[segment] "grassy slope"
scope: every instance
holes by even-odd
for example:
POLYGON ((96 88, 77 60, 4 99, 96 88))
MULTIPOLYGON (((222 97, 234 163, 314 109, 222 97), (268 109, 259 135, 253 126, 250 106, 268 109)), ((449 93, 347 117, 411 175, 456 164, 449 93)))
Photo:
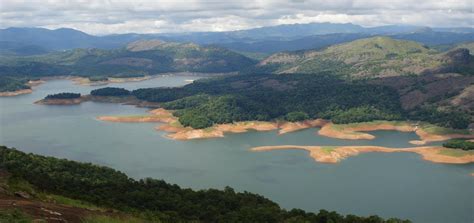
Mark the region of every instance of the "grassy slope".
POLYGON ((441 55, 434 50, 425 47, 417 42, 401 40, 395 40, 388 37, 373 37, 337 45, 331 46, 326 49, 321 51, 311 50, 276 54, 259 63, 279 73, 294 73, 298 72, 307 73, 314 73, 322 71, 330 71, 336 74, 343 75, 349 75, 354 78, 366 78, 384 76, 391 76, 413 74, 419 74, 427 69, 433 69, 443 65, 444 62, 440 59, 441 55))

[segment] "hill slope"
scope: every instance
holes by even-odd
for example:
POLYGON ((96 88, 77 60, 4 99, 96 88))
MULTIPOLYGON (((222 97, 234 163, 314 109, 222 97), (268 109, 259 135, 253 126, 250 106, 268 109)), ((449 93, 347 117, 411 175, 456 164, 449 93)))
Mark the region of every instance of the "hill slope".
POLYGON ((2 58, 2 62, 0 62, 0 75, 7 75, 11 76, 24 75, 30 76, 63 75, 80 75, 87 76, 110 75, 151 74, 163 72, 188 71, 193 72, 232 72, 256 64, 253 60, 241 55, 223 48, 215 47, 211 46, 205 47, 194 44, 165 42, 157 40, 144 40, 129 44, 126 48, 112 50, 98 49, 78 49, 52 53, 39 56, 17 57, 10 57, 2 58))
MULTIPOLYGON (((134 214, 144 218, 143 222, 256 222, 351 222, 410 223, 408 220, 391 219, 385 220, 377 216, 363 217, 353 216, 343 216, 337 213, 321 210, 318 214, 304 211, 299 209, 285 210, 272 201, 259 195, 246 192, 236 192, 228 186, 223 190, 210 189, 197 191, 183 188, 163 181, 149 178, 140 180, 135 180, 120 172, 113 169, 88 163, 80 163, 68 160, 25 153, 0 145, 0 197, 12 198, 1 194, 17 193, 31 199, 12 200, 21 204, 16 205, 0 201, 0 221, 3 222, 3 210, 9 208, 19 208, 38 217, 49 217, 50 215, 37 216, 41 212, 56 213, 55 219, 51 219, 47 222, 66 222, 62 219, 70 216, 72 222, 91 222, 79 218, 89 215, 130 215, 134 214), (47 193, 64 196, 61 200, 69 201, 74 204, 86 204, 90 207, 95 205, 109 209, 112 208, 122 212, 110 211, 106 212, 94 211, 64 206, 52 205, 36 201, 42 198, 41 193, 47 193), (11 177, 1 180, 5 172, 10 173, 11 177), (38 203, 45 206, 38 207, 38 203), (70 211, 84 212, 75 213, 70 211), (26 208, 25 202, 29 204, 26 208)), ((137 220, 133 221, 121 220, 96 222, 142 222, 137 220)))
POLYGON ((387 37, 372 37, 329 47, 322 51, 312 50, 292 52, 277 53, 260 62, 257 66, 260 70, 270 71, 278 73, 308 73, 329 72, 337 75, 346 76, 353 78, 368 78, 420 74, 432 72, 443 72, 452 71, 454 64, 463 68, 455 71, 461 73, 468 69, 472 69, 474 59, 469 54, 469 50, 459 50, 441 54, 418 43, 411 41, 397 40, 387 37))

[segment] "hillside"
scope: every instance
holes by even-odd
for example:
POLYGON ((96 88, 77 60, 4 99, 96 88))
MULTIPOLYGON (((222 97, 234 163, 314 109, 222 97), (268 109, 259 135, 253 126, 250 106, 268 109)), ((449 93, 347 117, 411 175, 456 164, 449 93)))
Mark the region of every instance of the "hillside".
POLYGON ((124 48, 111 50, 101 49, 77 49, 58 52, 38 56, 16 57, 4 57, 0 63, 0 75, 16 76, 20 75, 33 76, 66 75, 97 76, 151 74, 166 72, 186 71, 195 72, 233 72, 256 64, 253 60, 237 53, 222 48, 210 46, 206 47, 188 43, 181 43, 165 42, 158 40, 144 40, 131 43, 124 48))
POLYGON ((408 220, 391 219, 385 220, 377 216, 361 217, 351 215, 343 216, 335 212, 330 212, 323 210, 316 214, 298 209, 287 211, 274 202, 257 194, 246 192, 236 192, 228 186, 223 190, 210 189, 197 191, 183 188, 163 181, 149 178, 140 180, 134 180, 123 173, 113 169, 88 163, 82 163, 56 158, 24 153, 4 146, 0 146, 0 198, 11 202, 0 202, 0 222, 29 222, 35 219, 43 219, 49 222, 194 222, 198 223, 211 222, 322 222, 332 222, 341 223, 345 222, 404 223, 410 223, 408 220), (10 214, 7 210, 15 211, 10 214))
POLYGON ((270 71, 278 73, 307 73, 330 72, 336 75, 344 76, 357 79, 418 74, 437 72, 451 72, 454 64, 462 66, 463 67, 455 72, 463 72, 473 67, 473 57, 469 55, 469 51, 462 51, 450 52, 443 54, 411 41, 397 40, 387 37, 373 37, 337 45, 331 46, 326 49, 321 51, 315 50, 279 53, 272 55, 259 63, 256 67, 261 70, 270 71))

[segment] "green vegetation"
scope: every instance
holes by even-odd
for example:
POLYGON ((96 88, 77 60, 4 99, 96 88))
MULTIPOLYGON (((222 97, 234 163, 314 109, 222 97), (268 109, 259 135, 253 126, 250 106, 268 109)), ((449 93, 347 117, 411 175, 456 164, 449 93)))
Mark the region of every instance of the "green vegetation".
POLYGON ((96 96, 116 96, 120 97, 122 96, 126 96, 130 95, 130 91, 127 90, 123 88, 109 87, 105 87, 107 88, 103 88, 92 90, 90 93, 91 95, 96 96))
POLYGON ((11 223, 28 223, 32 222, 33 219, 30 216, 23 212, 17 209, 8 209, 4 210, 0 210, 0 222, 11 223))
POLYGON ((357 40, 347 43, 331 46, 321 51, 315 50, 309 50, 275 54, 262 61, 256 68, 257 71, 264 72, 287 73, 310 73, 329 72, 336 76, 340 76, 352 79, 364 79, 388 76, 395 76, 417 74, 422 74, 428 72, 455 72, 465 74, 472 74, 474 67, 473 57, 469 55, 469 51, 454 50, 446 53, 440 53, 434 50, 428 48, 416 42, 403 40, 397 40, 387 37, 380 37, 375 37, 357 40))
POLYGON ((412 112, 411 111, 410 117, 415 120, 427 121, 433 124, 448 128, 463 129, 467 128, 473 117, 465 112, 452 110, 453 111, 439 111, 436 107, 432 106, 424 106, 419 108, 412 112))
MULTIPOLYGON (((121 217, 100 216, 89 216, 81 221, 81 223, 142 223, 149 222, 144 220, 138 218, 130 217, 125 217, 119 218, 121 217)), ((154 219, 153 222, 155 222, 160 223, 159 219, 154 219)))
POLYGON ((92 210, 99 210, 102 208, 97 207, 97 206, 90 203, 91 202, 86 202, 81 200, 73 199, 66 197, 58 195, 51 194, 49 195, 43 195, 47 197, 46 198, 45 200, 52 201, 55 203, 66 205, 74 207, 87 209, 92 210))
POLYGON ((443 142, 443 147, 456 149, 469 150, 474 150, 474 142, 462 139, 451 139, 444 143, 443 142))
POLYGON ((344 124, 351 123, 366 122, 376 120, 399 120, 402 118, 401 114, 395 114, 383 111, 379 109, 372 106, 359 106, 361 107, 356 107, 344 110, 337 108, 330 110, 322 115, 325 118, 329 118, 336 124, 344 124))
MULTIPOLYGON (((343 223, 347 222, 374 223, 391 222, 389 223, 410 222, 396 219, 384 220, 377 216, 359 217, 353 215, 343 216, 335 212, 330 212, 323 210, 316 214, 297 209, 288 211, 280 208, 277 204, 259 195, 246 192, 236 192, 228 186, 223 190, 217 190, 213 189, 194 191, 190 189, 183 189, 176 185, 169 184, 161 180, 149 179, 135 180, 116 170, 87 163, 83 163, 31 154, 27 154, 1 145, 0 150, 0 168, 11 173, 12 177, 26 180, 38 190, 89 202, 93 204, 111 208, 130 213, 140 213, 155 221, 159 220, 163 222, 296 222, 328 222, 343 223)), ((105 217, 92 217, 88 222, 121 222, 105 217)))
POLYGON ((320 148, 322 149, 322 150, 327 153, 330 153, 337 147, 333 146, 325 146, 320 148))
POLYGON ((174 88, 160 88, 138 89, 131 93, 139 99, 154 102, 160 102, 165 109, 177 110, 174 114, 179 117, 179 121, 185 126, 190 126, 194 128, 205 128, 215 124, 257 120, 262 121, 268 121, 274 119, 287 119, 298 120, 323 117, 331 119, 337 115, 343 116, 334 111, 350 111, 343 114, 346 120, 357 120, 356 116, 360 115, 361 111, 352 108, 367 107, 378 112, 361 120, 366 121, 383 118, 397 119, 402 117, 402 110, 400 106, 397 92, 390 88, 360 83, 347 82, 325 74, 314 75, 308 74, 278 75, 266 74, 249 74, 197 81, 184 87, 174 88))
POLYGON ((307 113, 303 112, 291 112, 286 115, 286 120, 291 121, 289 122, 294 122, 301 121, 309 119, 309 115, 307 113))
POLYGON ((462 157, 468 155, 474 155, 474 151, 469 151, 458 149, 453 149, 449 148, 451 149, 442 149, 439 153, 439 154, 444 155, 456 157, 462 157))
POLYGON ((72 93, 64 92, 66 93, 51 94, 46 96, 45 99, 71 99, 80 98, 81 94, 79 93, 72 93))
POLYGON ((25 89, 30 89, 30 87, 26 84, 28 80, 26 79, 16 78, 6 77, 0 76, 0 92, 4 92, 15 91, 25 89))

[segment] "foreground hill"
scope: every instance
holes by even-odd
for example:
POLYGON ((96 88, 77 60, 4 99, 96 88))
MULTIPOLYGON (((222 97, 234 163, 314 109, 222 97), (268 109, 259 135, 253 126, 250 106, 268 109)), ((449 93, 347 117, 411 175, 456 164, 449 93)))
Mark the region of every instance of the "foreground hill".
POLYGON ((161 180, 149 179, 135 180, 120 172, 106 167, 97 166, 89 163, 80 163, 68 160, 23 153, 0 145, 0 198, 11 199, 13 203, 0 202, 0 222, 18 222, 20 216, 26 223, 30 214, 37 218, 53 216, 52 222, 65 222, 63 218, 69 217, 71 222, 104 222, 88 220, 95 219, 100 215, 112 217, 128 216, 129 219, 110 221, 106 222, 156 222, 270 222, 308 222, 321 223, 328 222, 343 223, 347 222, 374 223, 406 223, 411 222, 406 220, 392 219, 385 220, 377 216, 361 217, 351 215, 343 216, 335 212, 330 212, 322 210, 317 214, 308 212, 298 209, 287 211, 272 201, 259 195, 246 192, 236 192, 228 186, 223 190, 212 189, 195 191, 190 189, 184 189, 161 180), (16 213, 17 218, 4 211, 15 209, 25 212, 27 214, 16 213), (68 205, 48 204, 44 202, 49 198, 55 203, 66 201, 68 205), (132 215, 144 220, 130 219, 132 215), (14 199, 14 194, 24 199, 14 199))
POLYGON ((133 42, 124 48, 112 50, 96 49, 78 49, 59 52, 39 56, 19 57, 5 57, 0 64, 0 75, 15 76, 36 76, 69 75, 94 76, 152 74, 166 72, 186 71, 195 72, 229 72, 238 71, 246 67, 252 66, 255 62, 251 59, 223 48, 210 46, 205 47, 189 43, 177 43, 165 42, 157 40, 145 40, 143 41, 133 42))
POLYGON ((330 72, 336 75, 349 77, 352 79, 360 79, 380 77, 408 75, 415 74, 452 72, 463 73, 472 73, 474 66, 474 58, 470 55, 468 50, 464 50, 460 49, 445 53, 439 53, 416 42, 410 41, 397 40, 387 37, 372 37, 338 45, 331 46, 322 51, 314 50, 278 53, 271 56, 260 62, 257 66, 258 69, 278 73, 307 73, 330 72))

